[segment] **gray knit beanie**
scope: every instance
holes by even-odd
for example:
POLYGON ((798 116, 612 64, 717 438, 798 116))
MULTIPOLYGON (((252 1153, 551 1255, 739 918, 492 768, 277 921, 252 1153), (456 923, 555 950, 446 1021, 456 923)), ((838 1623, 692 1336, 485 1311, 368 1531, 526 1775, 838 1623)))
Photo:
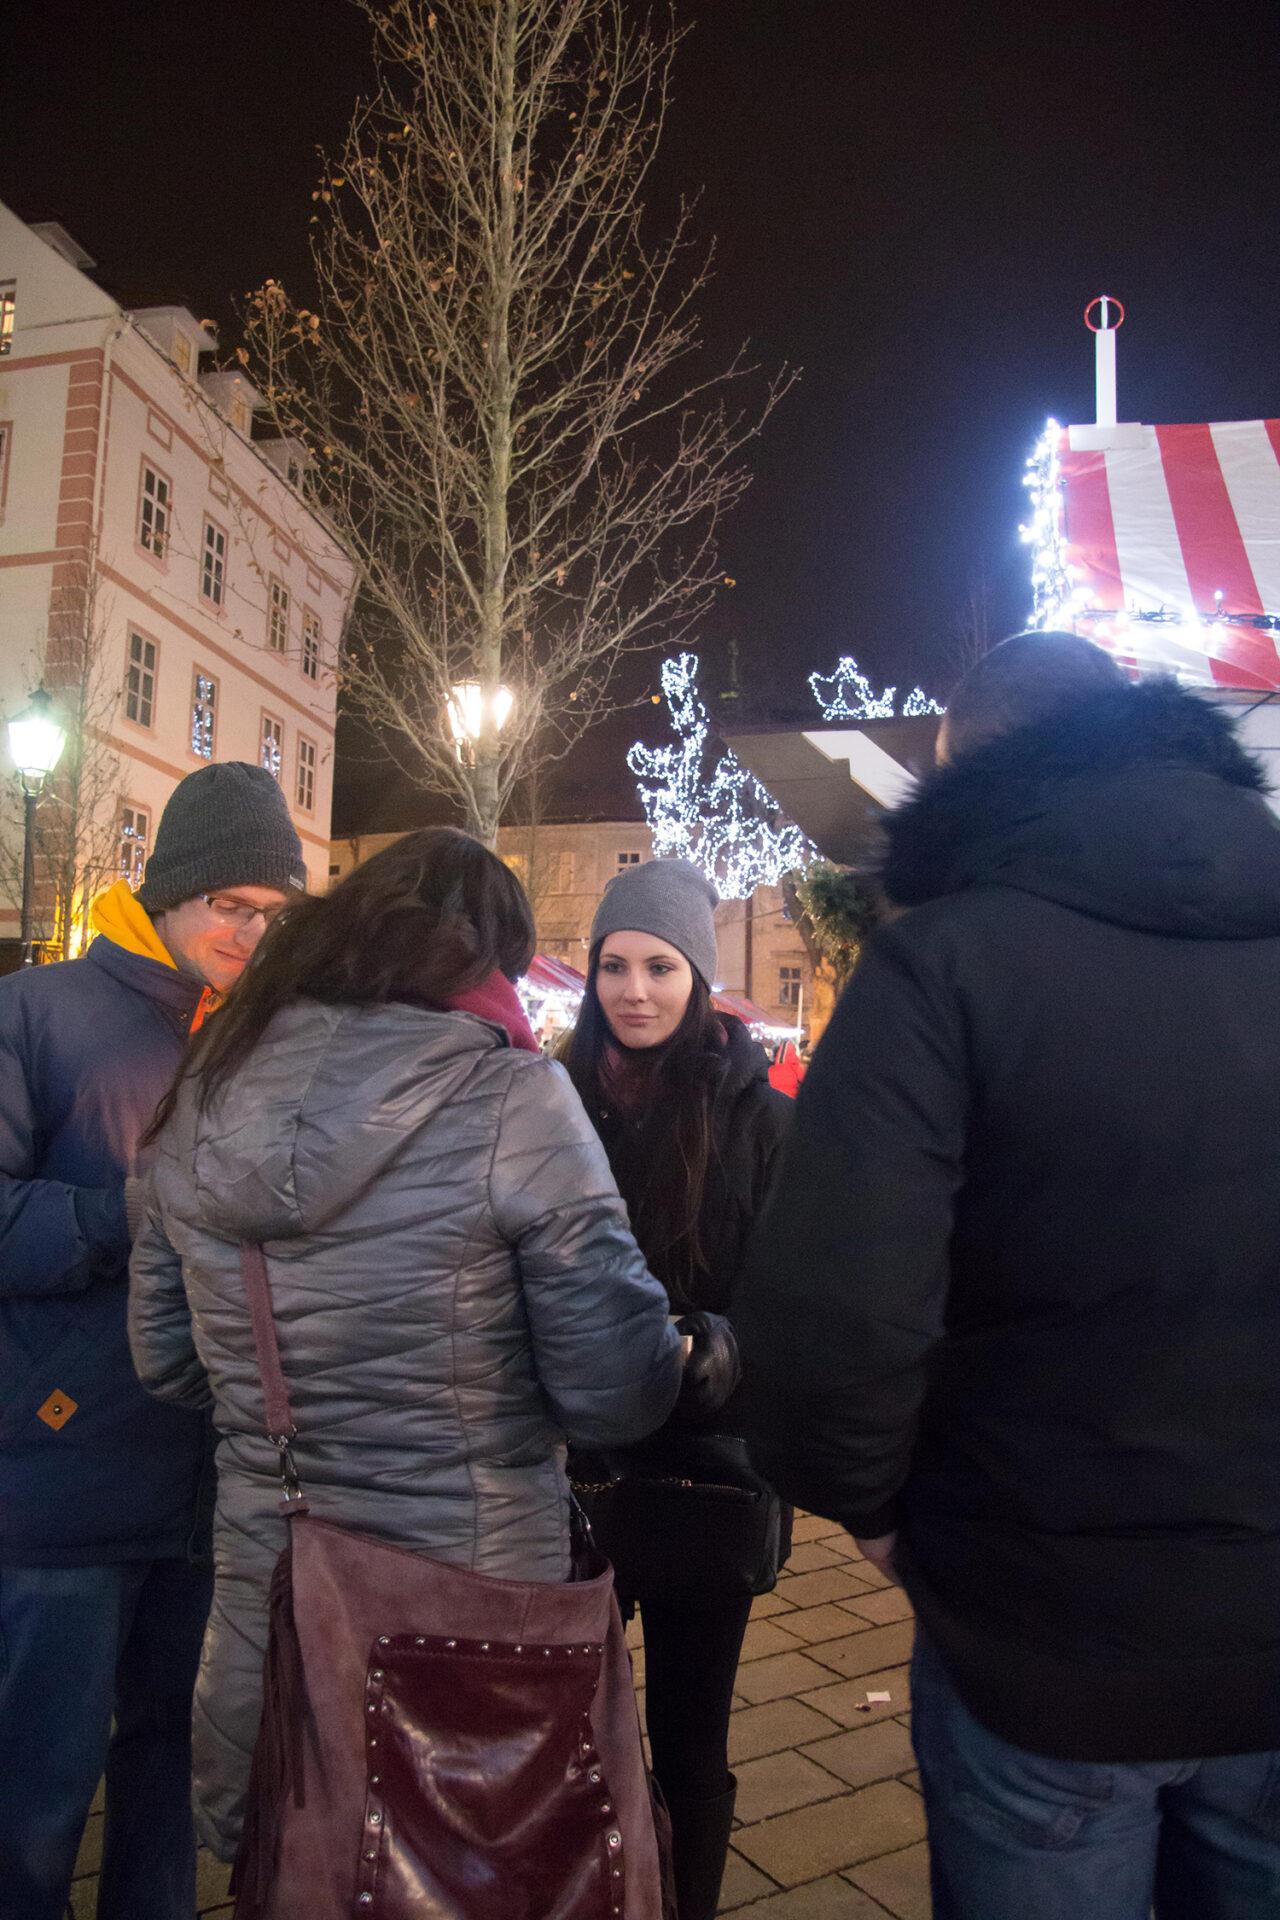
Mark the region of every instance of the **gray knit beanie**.
POLYGON ((209 764, 186 776, 173 791, 163 811, 137 899, 148 913, 160 912, 200 895, 240 886, 263 886, 289 893, 306 891, 306 871, 301 844, 278 781, 266 770, 242 761, 209 764))
POLYGON ((687 958, 709 988, 713 984, 718 966, 714 911, 719 902, 718 890, 696 865, 683 859, 665 858, 625 867, 607 885, 591 926, 590 943, 592 951, 606 935, 629 930, 650 934, 672 945, 687 958))

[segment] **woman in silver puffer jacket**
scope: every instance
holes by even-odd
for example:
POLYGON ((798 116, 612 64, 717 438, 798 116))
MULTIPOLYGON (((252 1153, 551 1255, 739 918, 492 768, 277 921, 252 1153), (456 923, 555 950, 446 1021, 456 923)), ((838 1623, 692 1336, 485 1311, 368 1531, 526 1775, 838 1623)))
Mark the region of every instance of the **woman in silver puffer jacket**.
POLYGON ((158 1397, 211 1410, 219 1438, 215 1592, 195 1704, 195 1797, 201 1838, 223 1859, 235 1857, 260 1709, 269 1579, 287 1537, 239 1266, 240 1242, 265 1242, 280 1347, 298 1421, 297 1467, 316 1515, 485 1574, 528 1580, 567 1578, 570 1554, 565 1438, 600 1446, 634 1442, 664 1422, 680 1389, 681 1349, 662 1288, 644 1266, 602 1148, 563 1069, 539 1056, 510 983, 528 964, 534 941, 528 902, 513 875, 479 843, 449 829, 413 833, 363 865, 327 897, 304 902, 271 931, 229 1005, 210 1022, 159 1120, 149 1214, 131 1260, 130 1337, 140 1379, 158 1397))

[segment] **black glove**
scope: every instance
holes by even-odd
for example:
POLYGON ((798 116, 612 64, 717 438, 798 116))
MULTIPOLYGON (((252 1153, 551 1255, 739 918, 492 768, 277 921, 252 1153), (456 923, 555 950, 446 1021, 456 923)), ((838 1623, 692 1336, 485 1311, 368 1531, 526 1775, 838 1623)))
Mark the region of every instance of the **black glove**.
POLYGON ((676 1322, 679 1333, 692 1337, 692 1347, 685 1364, 682 1383, 675 1410, 678 1415, 700 1418, 715 1412, 726 1403, 738 1385, 741 1377, 741 1365, 736 1337, 728 1320, 720 1315, 700 1311, 684 1315, 676 1322))

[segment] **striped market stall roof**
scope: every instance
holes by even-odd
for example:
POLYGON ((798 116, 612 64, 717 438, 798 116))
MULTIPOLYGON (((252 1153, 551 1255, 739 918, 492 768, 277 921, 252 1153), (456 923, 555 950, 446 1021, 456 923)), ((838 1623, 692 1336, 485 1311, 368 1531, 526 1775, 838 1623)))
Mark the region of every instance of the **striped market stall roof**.
POLYGON ((771 1015, 744 995, 721 991, 712 993, 712 1003, 718 1009, 736 1016, 748 1026, 767 1025, 771 1024, 771 1015))
POLYGON ((1037 624, 1083 631, 1140 669, 1169 668, 1191 683, 1270 690, 1280 688, 1280 419, 1224 423, 1063 428, 1051 421, 1029 465, 1027 481, 1036 511, 1026 536, 1033 546, 1037 624))
POLYGON ((525 977, 531 982, 544 990, 561 992, 580 997, 585 990, 586 976, 568 963, 547 955, 535 954, 525 977))

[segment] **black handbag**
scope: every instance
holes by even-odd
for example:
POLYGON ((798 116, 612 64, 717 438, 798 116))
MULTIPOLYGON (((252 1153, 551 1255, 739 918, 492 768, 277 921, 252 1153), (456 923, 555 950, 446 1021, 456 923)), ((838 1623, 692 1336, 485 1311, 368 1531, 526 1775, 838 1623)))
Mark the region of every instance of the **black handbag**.
POLYGON ((757 1596, 773 1588, 789 1547, 790 1511, 751 1465, 745 1441, 735 1435, 669 1428, 627 1456, 572 1461, 574 1491, 587 1513, 597 1544, 613 1564, 619 1594, 627 1599, 664 1598, 685 1591, 757 1596))

